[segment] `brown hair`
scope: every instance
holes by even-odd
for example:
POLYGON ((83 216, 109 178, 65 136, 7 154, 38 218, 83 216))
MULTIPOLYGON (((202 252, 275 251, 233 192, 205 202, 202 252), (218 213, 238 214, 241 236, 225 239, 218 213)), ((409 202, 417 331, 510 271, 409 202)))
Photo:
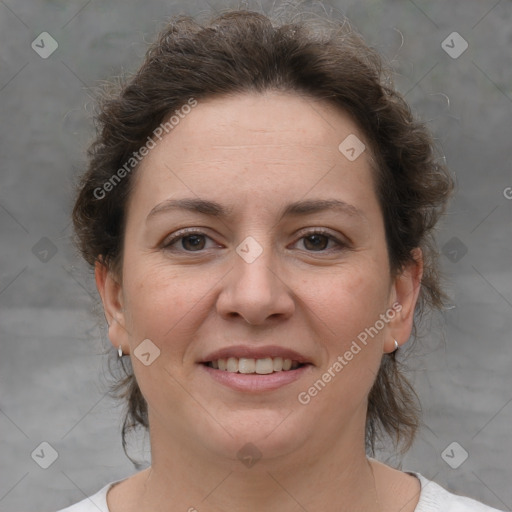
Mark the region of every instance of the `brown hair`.
MULTIPOLYGON (((365 135, 375 160, 377 192, 384 218, 391 273, 397 273, 412 259, 412 250, 420 246, 424 257, 424 276, 416 309, 413 336, 417 335, 416 324, 425 310, 441 309, 446 299, 440 285, 436 251, 432 231, 444 209, 453 188, 453 182, 446 168, 436 157, 433 141, 425 126, 414 119, 409 107, 400 94, 394 90, 390 73, 375 50, 369 48, 346 20, 295 18, 289 22, 273 23, 267 16, 246 10, 232 10, 202 23, 183 15, 172 18, 148 51, 142 65, 133 77, 107 94, 100 103, 97 138, 89 148, 89 166, 81 180, 73 213, 77 244, 85 260, 92 266, 98 259, 120 276, 126 203, 135 171, 128 173, 100 200, 93 194, 141 147, 156 128, 192 97, 199 100, 220 95, 275 90, 304 94, 342 108, 357 122, 365 135)), ((384 356, 377 377, 369 395, 366 426, 366 446, 369 453, 374 454, 376 441, 390 437, 397 448, 403 442, 405 451, 410 447, 419 424, 419 402, 404 373, 401 363, 393 352, 384 356)), ((126 433, 138 426, 148 429, 147 404, 134 377, 130 361, 121 364, 125 375, 112 388, 116 397, 127 399, 127 410, 122 431, 123 448, 126 454, 126 433)))

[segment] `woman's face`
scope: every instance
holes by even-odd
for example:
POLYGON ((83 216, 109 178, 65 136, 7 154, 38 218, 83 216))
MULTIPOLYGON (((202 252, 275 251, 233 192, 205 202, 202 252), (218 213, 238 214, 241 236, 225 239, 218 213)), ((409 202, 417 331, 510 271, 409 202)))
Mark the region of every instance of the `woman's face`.
POLYGON ((98 284, 111 324, 109 336, 113 344, 130 352, 136 378, 149 407, 152 443, 171 441, 194 452, 237 459, 251 442, 264 457, 280 456, 298 450, 329 450, 344 439, 363 441, 367 396, 376 376, 383 353, 393 351, 395 338, 403 344, 409 337, 419 278, 414 272, 391 278, 382 213, 375 192, 369 147, 360 153, 365 137, 348 115, 326 104, 290 94, 268 93, 264 95, 249 94, 201 101, 146 156, 137 170, 127 215, 121 285, 98 267, 98 284), (298 369, 276 371, 285 359, 301 361, 298 369))

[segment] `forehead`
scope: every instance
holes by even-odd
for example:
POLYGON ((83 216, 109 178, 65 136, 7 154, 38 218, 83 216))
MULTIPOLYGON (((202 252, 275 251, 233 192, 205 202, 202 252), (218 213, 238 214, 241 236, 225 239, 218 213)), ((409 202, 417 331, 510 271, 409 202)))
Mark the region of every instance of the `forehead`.
POLYGON ((320 146, 337 152, 340 141, 350 134, 362 135, 354 120, 343 110, 325 102, 321 102, 306 95, 273 91, 262 93, 248 93, 210 98, 200 101, 188 116, 184 116, 174 131, 174 139, 182 144, 187 140, 188 151, 192 153, 194 148, 200 148, 206 146, 218 148, 244 145, 249 149, 254 145, 264 144, 271 146, 275 144, 293 146, 320 146))
POLYGON ((354 137, 363 144, 364 136, 353 119, 345 112, 327 103, 294 93, 268 92, 264 94, 250 93, 199 100, 189 113, 174 117, 175 127, 163 137, 142 161, 136 173, 135 194, 151 195, 154 203, 169 196, 170 186, 178 195, 181 191, 198 195, 220 192, 261 193, 266 196, 279 186, 303 196, 313 186, 329 189, 335 184, 342 185, 349 180, 367 188, 373 188, 370 167, 373 160, 368 149, 352 162, 340 150, 340 144, 349 137, 354 137))

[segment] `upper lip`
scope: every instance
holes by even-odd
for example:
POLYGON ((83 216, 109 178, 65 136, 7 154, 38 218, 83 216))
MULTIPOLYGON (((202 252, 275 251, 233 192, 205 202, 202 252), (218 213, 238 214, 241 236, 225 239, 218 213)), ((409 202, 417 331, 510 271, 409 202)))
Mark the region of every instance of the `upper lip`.
POLYGON ((226 359, 230 357, 241 358, 246 358, 261 359, 269 357, 273 358, 277 357, 281 357, 284 359, 290 359, 299 363, 311 363, 311 360, 305 356, 291 349, 279 346, 271 345, 257 347, 253 347, 246 345, 236 345, 222 348, 210 353, 204 359, 199 362, 206 363, 211 361, 215 361, 219 359, 226 359))

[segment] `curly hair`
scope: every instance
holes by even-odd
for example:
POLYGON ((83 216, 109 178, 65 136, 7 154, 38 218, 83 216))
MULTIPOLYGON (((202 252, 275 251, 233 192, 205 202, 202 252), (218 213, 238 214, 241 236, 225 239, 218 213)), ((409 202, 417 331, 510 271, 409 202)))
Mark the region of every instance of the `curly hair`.
MULTIPOLYGON (((73 213, 76 243, 83 257, 93 267, 98 260, 121 278, 123 237, 127 202, 136 167, 100 199, 97 192, 149 138, 156 128, 192 97, 197 99, 248 92, 258 93, 272 90, 304 94, 342 109, 360 126, 372 151, 377 195, 383 214, 391 274, 398 273, 412 260, 414 248, 421 248, 424 260, 424 271, 414 317, 413 336, 417 337, 417 323, 425 311, 441 310, 447 299, 441 286, 433 228, 444 211, 454 186, 450 173, 437 156, 432 137, 424 124, 415 119, 405 99, 394 89, 391 68, 385 66, 382 59, 344 19, 298 17, 279 23, 263 14, 247 10, 230 10, 202 22, 185 15, 174 16, 147 51, 143 64, 130 78, 105 91, 99 102, 96 138, 88 149, 88 166, 79 183, 73 213)), ((374 454, 376 440, 392 439, 396 448, 403 444, 403 453, 411 446, 420 421, 419 399, 405 376, 404 364, 392 353, 384 356, 368 399, 365 440, 367 452, 374 454)), ((125 376, 111 388, 116 398, 125 400, 127 410, 122 430, 123 449, 130 460, 126 450, 126 434, 137 427, 149 428, 147 404, 140 390, 130 363, 121 362, 125 376)))

